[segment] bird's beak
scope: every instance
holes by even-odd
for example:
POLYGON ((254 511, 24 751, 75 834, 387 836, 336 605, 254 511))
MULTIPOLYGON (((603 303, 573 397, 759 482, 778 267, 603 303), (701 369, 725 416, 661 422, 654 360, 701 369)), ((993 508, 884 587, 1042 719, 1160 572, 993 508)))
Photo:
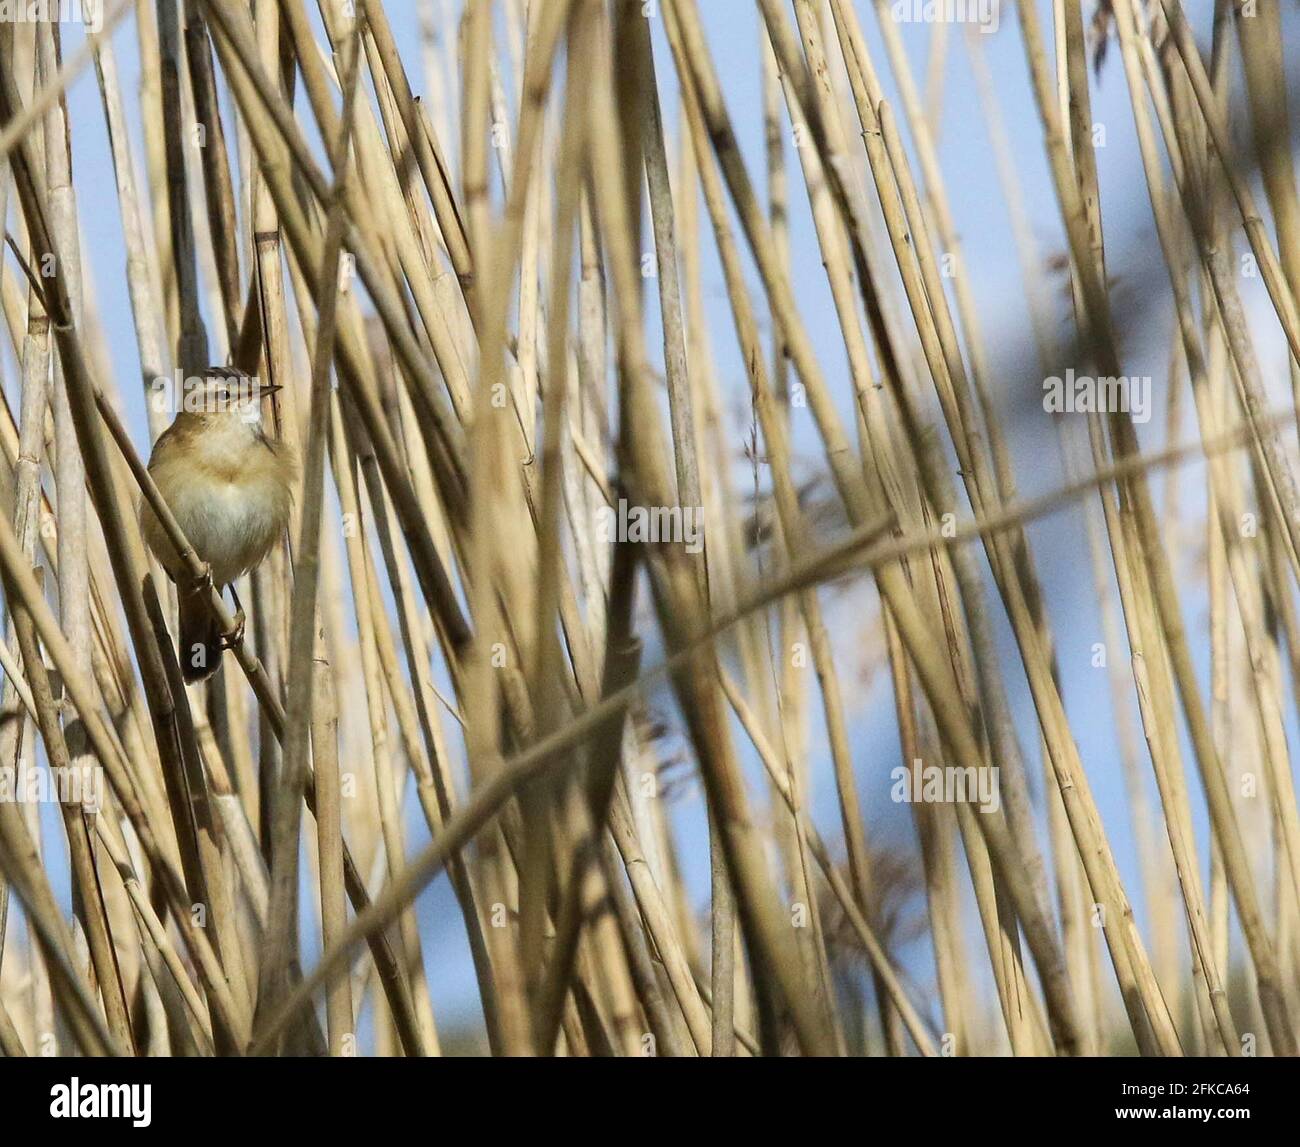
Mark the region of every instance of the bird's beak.
POLYGON ((268 384, 260 386, 259 393, 259 397, 266 397, 274 394, 283 389, 283 384, 268 384))

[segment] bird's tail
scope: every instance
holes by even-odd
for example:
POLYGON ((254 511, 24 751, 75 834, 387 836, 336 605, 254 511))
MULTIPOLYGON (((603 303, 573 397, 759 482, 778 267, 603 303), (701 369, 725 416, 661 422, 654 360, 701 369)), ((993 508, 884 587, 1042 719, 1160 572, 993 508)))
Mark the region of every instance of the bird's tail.
POLYGON ((200 593, 184 593, 179 594, 180 632, 178 647, 178 657, 184 681, 188 684, 201 681, 212 675, 219 667, 222 653, 220 628, 200 593))

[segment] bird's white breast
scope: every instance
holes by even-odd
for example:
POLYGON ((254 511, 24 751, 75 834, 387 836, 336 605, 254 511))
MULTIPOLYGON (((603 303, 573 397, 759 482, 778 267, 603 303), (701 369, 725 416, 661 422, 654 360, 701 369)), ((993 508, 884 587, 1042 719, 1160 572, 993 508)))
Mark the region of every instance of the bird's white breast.
POLYGON ((199 556, 211 565, 214 582, 226 584, 261 561, 286 525, 289 497, 270 450, 255 427, 233 417, 222 421, 231 425, 210 428, 193 443, 181 480, 171 482, 164 492, 174 515, 199 556))

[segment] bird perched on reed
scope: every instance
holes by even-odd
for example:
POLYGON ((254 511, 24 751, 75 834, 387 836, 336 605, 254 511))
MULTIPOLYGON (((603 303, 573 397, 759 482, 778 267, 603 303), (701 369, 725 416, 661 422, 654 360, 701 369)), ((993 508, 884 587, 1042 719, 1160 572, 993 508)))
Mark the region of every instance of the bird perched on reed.
MULTIPOLYGON (((288 525, 297 466, 291 446, 267 435, 263 427, 261 398, 282 389, 232 368, 210 367, 202 376, 186 381, 174 422, 156 441, 147 469, 198 558, 209 566, 212 583, 220 590, 262 562, 288 525)), ((196 581, 179 557, 155 513, 146 501, 139 512, 145 541, 180 589, 178 657, 186 683, 204 680, 218 668, 223 645, 221 631, 206 602, 206 580, 196 581)), ((234 596, 241 629, 244 616, 234 596)))

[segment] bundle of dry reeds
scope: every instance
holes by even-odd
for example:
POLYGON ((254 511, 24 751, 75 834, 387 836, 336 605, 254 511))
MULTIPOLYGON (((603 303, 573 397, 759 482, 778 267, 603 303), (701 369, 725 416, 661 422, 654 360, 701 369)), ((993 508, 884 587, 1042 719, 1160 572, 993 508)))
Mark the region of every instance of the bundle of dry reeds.
POLYGON ((1004 4, 1002 36, 1019 39, 1034 102, 1005 108, 972 24, 931 24, 921 76, 890 0, 757 0, 762 42, 739 51, 761 83, 761 105, 736 102, 694 0, 421 0, 419 45, 401 42, 382 0, 107 0, 86 40, 55 20, 0 22, 0 218, 5 224, 0 570, 6 616, 0 654, 0 1051, 7 1055, 440 1054, 476 1046, 478 1024, 439 1022, 431 984, 452 952, 467 950, 493 1054, 1294 1055, 1300 1023, 1300 826, 1289 745, 1300 700, 1300 539, 1293 394, 1300 397, 1300 233, 1278 0, 1215 6, 1206 57, 1176 0, 1004 4), (994 366, 937 139, 949 55, 967 53, 1011 226, 1026 284, 1024 378, 1124 379, 1090 110, 1090 61, 1109 43, 1126 82, 1162 267, 1148 285, 1174 308, 1163 442, 1142 442, 1118 389, 1055 419, 1066 484, 1021 496, 1005 374, 994 366), (240 587, 244 629, 145 469, 183 381, 214 363, 283 387, 264 407, 271 433, 302 459, 291 527, 240 587), (1067 510, 1092 573, 1111 708, 1080 705, 1063 684, 1052 596, 1030 543, 1030 523, 1067 510), (139 504, 151 506, 232 647, 216 677, 186 688, 175 655, 176 587, 141 541, 139 504), (1055 195, 1071 321, 1060 325, 1010 132, 1035 139, 1055 195), (814 339, 791 249, 793 216, 810 217, 840 341, 814 339), (127 290, 137 355, 129 370, 113 354, 89 282, 127 290), (876 671, 889 688, 894 744, 860 736, 860 701, 876 671), (107 138, 116 186, 88 186, 71 161, 80 132, 107 138), (81 219, 118 211, 126 266, 82 243, 81 219), (915 831, 885 846, 867 826, 892 793, 915 831), (103 119, 73 123, 66 93, 94 69, 103 119), (445 874, 460 920, 417 913, 416 897, 445 874), (1132 826, 1103 822, 1093 787, 1124 783, 1132 826), (1116 754, 1085 760, 1080 729, 1114 722, 1116 754), (1274 386, 1260 341, 1282 334, 1293 386, 1274 386), (125 91, 113 44, 134 37, 140 85, 125 91), (747 161, 737 125, 762 122, 766 162, 747 161), (707 814, 683 833, 675 807, 698 784, 707 814), (1116 862, 1115 833, 1135 839, 1137 865, 1116 862), (1266 287, 1248 315, 1241 265, 1266 287), (820 777, 839 815, 812 817, 820 777), (1204 477, 1204 499, 1178 496, 1184 473, 1204 477), (708 856, 705 912, 688 878, 708 856), (725 294, 710 298, 705 264, 716 257, 725 294), (743 379, 718 366, 738 344, 743 379))

